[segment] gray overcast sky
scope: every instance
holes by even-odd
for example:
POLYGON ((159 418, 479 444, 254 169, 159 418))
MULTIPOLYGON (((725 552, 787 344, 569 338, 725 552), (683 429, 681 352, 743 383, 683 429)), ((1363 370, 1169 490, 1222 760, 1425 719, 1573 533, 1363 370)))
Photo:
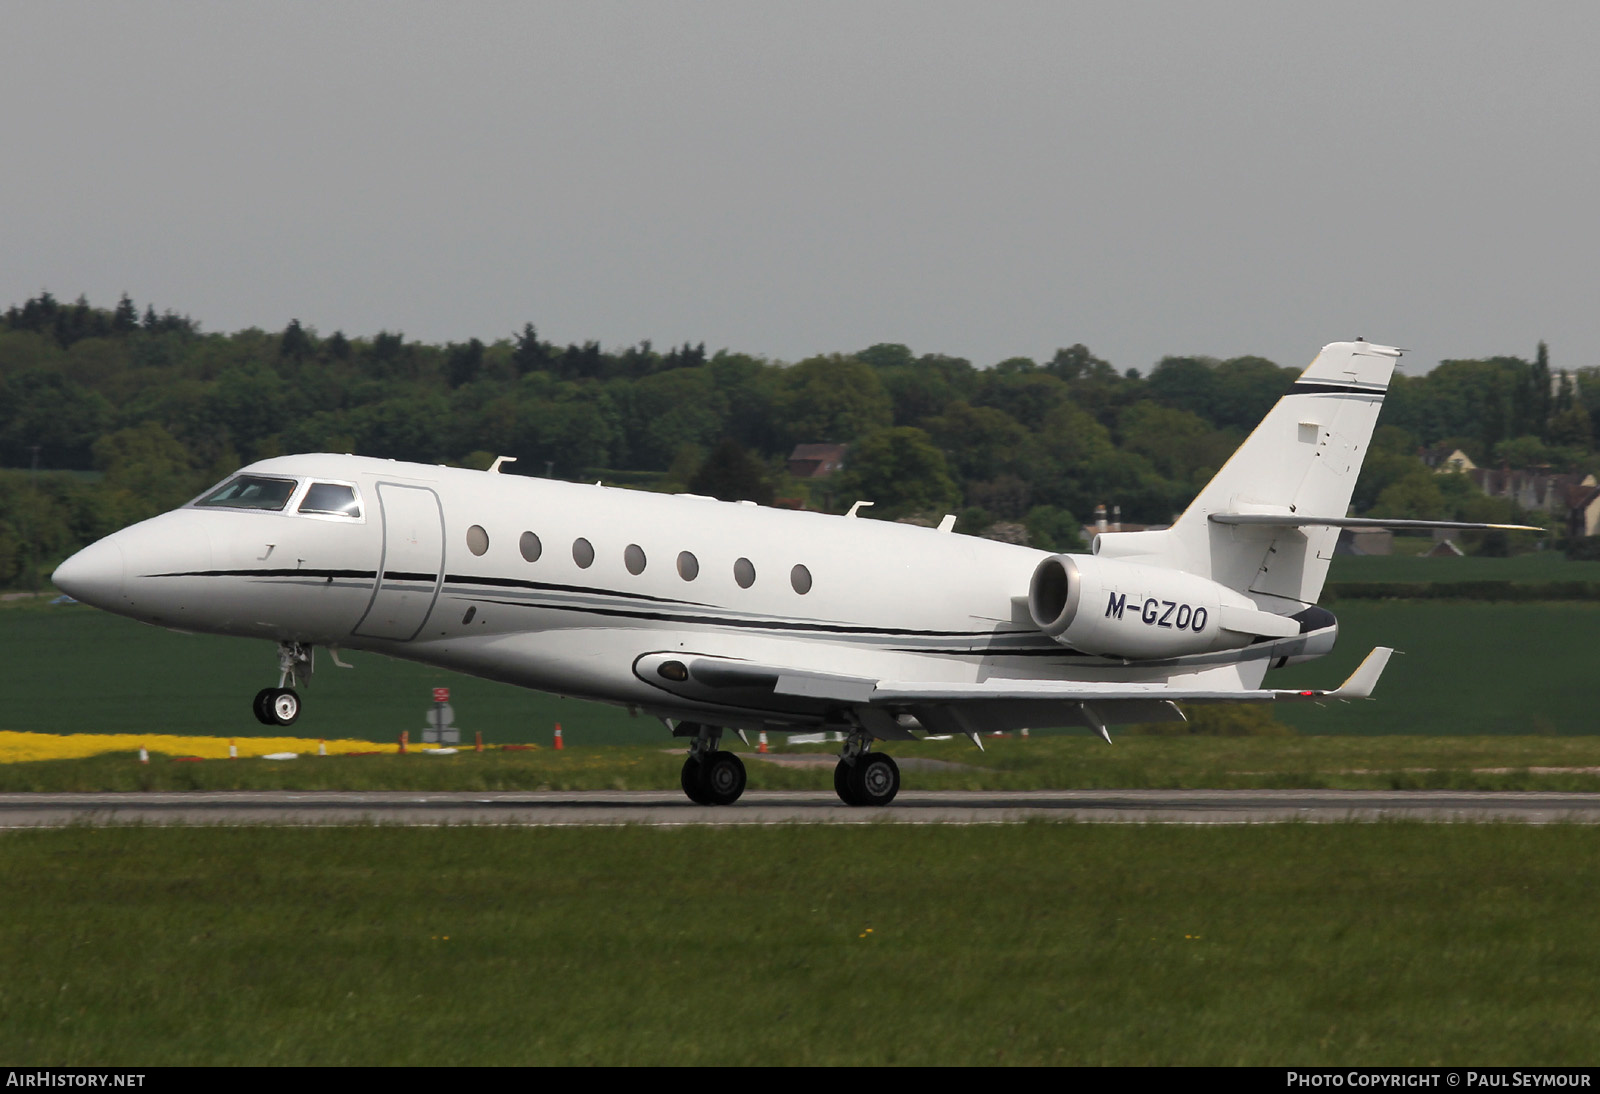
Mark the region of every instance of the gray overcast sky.
POLYGON ((45 289, 109 306, 120 294, 192 315, 208 330, 279 329, 294 316, 326 333, 398 330, 423 341, 506 338, 530 319, 553 341, 698 342, 790 360, 892 340, 989 364, 1082 341, 1119 367, 1146 370, 1164 354, 1261 355, 1298 367, 1325 341, 1360 336, 1410 347, 1412 372, 1450 356, 1529 355, 1544 338, 1557 368, 1600 365, 1594 265, 1600 252, 1600 4, 1439 2, 1329 3, 718 3, 83 3, 6 0, 0 37, 0 307, 45 289))

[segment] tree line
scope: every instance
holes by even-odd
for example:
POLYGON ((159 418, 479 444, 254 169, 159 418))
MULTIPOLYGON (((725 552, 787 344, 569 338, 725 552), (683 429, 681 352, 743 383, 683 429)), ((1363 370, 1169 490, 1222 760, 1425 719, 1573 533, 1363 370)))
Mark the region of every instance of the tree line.
MULTIPOLYGON (((1115 367, 1077 343, 1044 360, 1014 357, 983 368, 962 358, 886 344, 787 363, 706 345, 602 347, 598 342, 559 345, 543 339, 532 322, 507 337, 434 345, 385 330, 369 337, 325 336, 293 319, 280 331, 206 332, 190 317, 123 298, 111 309, 41 294, 0 314, 0 517, 0 586, 32 585, 72 549, 128 523, 176 506, 245 463, 283 453, 325 450, 484 468, 496 454, 518 458, 508 471, 842 511, 860 497, 877 503, 866 514, 889 519, 960 514, 959 530, 998 535, 1052 550, 1080 547, 1078 528, 1099 503, 1118 506, 1128 522, 1163 523, 1180 511, 1301 371, 1258 358, 1166 357, 1145 374, 1115 367), (797 479, 785 470, 788 454, 799 443, 849 444, 846 469, 827 479, 797 479)), ((1512 519, 1522 514, 1427 468, 1417 454, 1425 445, 1462 447, 1476 461, 1593 470, 1600 369, 1553 374, 1543 344, 1532 361, 1509 357, 1444 362, 1423 377, 1398 376, 1356 492, 1356 511, 1394 517, 1512 519)))

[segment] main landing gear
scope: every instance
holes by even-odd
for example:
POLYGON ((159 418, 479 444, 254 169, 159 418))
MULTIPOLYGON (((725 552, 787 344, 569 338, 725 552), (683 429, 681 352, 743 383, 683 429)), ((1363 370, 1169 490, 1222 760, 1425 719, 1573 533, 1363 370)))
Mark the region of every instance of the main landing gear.
POLYGON ((858 730, 849 734, 834 773, 834 789, 844 803, 854 806, 886 806, 897 796, 901 781, 899 768, 893 758, 885 754, 869 752, 870 738, 858 730))
MULTIPOLYGON (((675 736, 692 738, 681 773, 681 787, 690 800, 701 805, 729 805, 738 800, 746 788, 747 778, 745 767, 738 755, 720 750, 718 744, 723 730, 719 727, 689 722, 667 723, 675 736)), ((860 729, 852 729, 848 734, 834 773, 834 787, 842 802, 854 806, 886 806, 895 798, 901 786, 900 770, 891 756, 869 751, 872 738, 860 729)))
POLYGON ((747 779, 745 767, 736 754, 719 750, 718 744, 722 730, 718 727, 680 723, 673 731, 680 736, 695 732, 681 774, 682 788, 691 801, 703 805, 727 805, 737 801, 745 790, 747 779))
POLYGON ((313 646, 298 642, 280 642, 278 647, 280 670, 279 686, 275 688, 264 688, 255 695, 252 708, 258 721, 267 726, 290 726, 297 720, 301 711, 301 700, 294 686, 303 686, 308 682, 314 666, 313 646))

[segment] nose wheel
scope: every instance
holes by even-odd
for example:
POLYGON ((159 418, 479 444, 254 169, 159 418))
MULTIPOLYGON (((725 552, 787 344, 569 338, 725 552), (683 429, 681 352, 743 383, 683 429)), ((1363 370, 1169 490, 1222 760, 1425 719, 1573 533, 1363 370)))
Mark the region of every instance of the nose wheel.
POLYGON ((308 683, 314 668, 314 648, 308 644, 297 642, 279 642, 278 648, 280 676, 277 688, 265 688, 258 692, 253 701, 254 716, 264 725, 281 727, 291 725, 299 718, 302 704, 296 687, 308 683))
POLYGON ((301 702, 297 692, 291 688, 266 688, 258 692, 254 700, 254 712, 258 721, 267 726, 288 726, 294 723, 300 715, 301 702))

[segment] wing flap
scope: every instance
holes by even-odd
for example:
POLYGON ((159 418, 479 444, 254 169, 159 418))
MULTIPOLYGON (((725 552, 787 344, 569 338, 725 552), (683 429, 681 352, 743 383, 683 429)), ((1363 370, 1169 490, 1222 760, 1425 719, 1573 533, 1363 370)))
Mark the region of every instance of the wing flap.
POLYGON ((774 695, 851 705, 918 707, 932 705, 1032 702, 1138 704, 1142 706, 1171 702, 1256 702, 1369 698, 1394 651, 1388 647, 1376 647, 1340 687, 1332 690, 1244 689, 1188 686, 1161 682, 1109 682, 997 679, 968 683, 875 680, 871 678, 759 665, 715 658, 697 658, 688 664, 692 680, 711 687, 770 687, 774 695))
POLYGON ((1313 527, 1329 527, 1359 529, 1424 530, 1442 529, 1477 530, 1546 531, 1541 527, 1513 524, 1350 517, 1308 516, 1283 511, 1279 512, 1222 512, 1209 514, 1208 519, 1213 523, 1236 526, 1258 526, 1282 528, 1313 527))

